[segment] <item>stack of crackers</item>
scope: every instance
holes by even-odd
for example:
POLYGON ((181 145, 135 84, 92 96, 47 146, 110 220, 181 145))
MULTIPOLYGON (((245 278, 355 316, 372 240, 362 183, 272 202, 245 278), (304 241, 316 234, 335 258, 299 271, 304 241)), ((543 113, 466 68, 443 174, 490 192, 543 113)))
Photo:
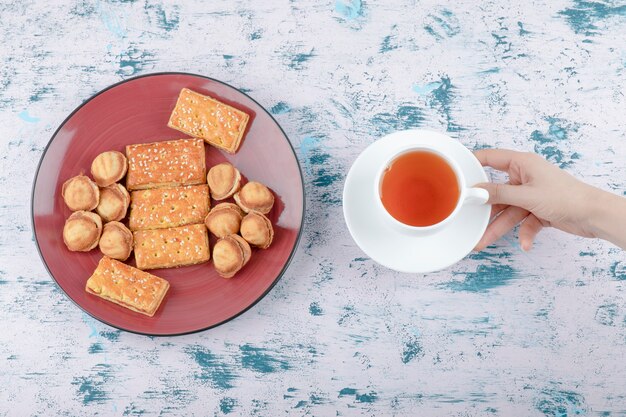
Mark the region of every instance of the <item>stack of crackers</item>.
POLYGON ((131 194, 129 228, 133 232, 136 266, 141 270, 161 268, 168 268, 205 262, 210 259, 208 234, 203 222, 208 213, 210 203, 208 186, 206 182, 206 169, 204 143, 202 139, 181 139, 177 140, 127 146, 128 169, 126 185, 131 194))

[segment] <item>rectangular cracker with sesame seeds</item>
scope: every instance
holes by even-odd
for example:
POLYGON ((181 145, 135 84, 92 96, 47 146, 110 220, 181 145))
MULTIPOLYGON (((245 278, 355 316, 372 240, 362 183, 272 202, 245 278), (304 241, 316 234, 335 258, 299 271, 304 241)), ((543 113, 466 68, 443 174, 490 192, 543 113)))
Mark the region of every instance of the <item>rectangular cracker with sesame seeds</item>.
POLYGON ((210 260, 209 242, 206 226, 202 223, 166 229, 142 230, 133 232, 134 238, 134 251, 137 268, 144 270, 160 268, 169 268, 202 263, 210 260))
POLYGON ((249 118, 248 114, 213 98, 203 95, 183 87, 180 93, 176 104, 169 119, 168 126, 191 136, 204 139, 208 143, 229 153, 236 153, 244 134, 249 118))
POLYGON ((126 145, 126 154, 128 161, 128 166, 126 187, 129 191, 133 190, 203 184, 206 184, 206 169, 204 144, 202 140, 190 138, 150 143, 126 145))
POLYGON ((136 312, 152 317, 160 306, 170 286, 168 281, 108 257, 104 256, 91 276, 87 281, 85 290, 89 293, 136 312))
POLYGON ((130 231, 169 228, 190 224, 202 223, 207 215, 210 207, 210 202, 208 185, 200 185, 131 191, 131 197, 129 223, 130 231))

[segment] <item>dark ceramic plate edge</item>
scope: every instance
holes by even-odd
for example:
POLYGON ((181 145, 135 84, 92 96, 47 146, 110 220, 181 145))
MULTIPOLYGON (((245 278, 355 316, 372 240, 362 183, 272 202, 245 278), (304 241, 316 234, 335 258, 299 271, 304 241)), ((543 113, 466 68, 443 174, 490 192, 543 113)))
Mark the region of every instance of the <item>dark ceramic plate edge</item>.
POLYGON ((237 88, 227 83, 207 76, 192 73, 172 71, 174 72, 158 72, 140 75, 126 79, 110 85, 94 94, 75 108, 63 121, 55 131, 48 142, 38 163, 32 185, 31 196, 31 224, 34 240, 40 257, 49 275, 63 294, 84 312, 93 318, 109 326, 126 332, 148 336, 159 337, 179 336, 201 332, 214 328, 235 319, 249 310, 259 302, 269 293, 282 277, 288 268, 297 251, 302 235, 306 211, 306 191, 300 163, 294 148, 285 131, 268 110, 249 95, 237 88), (297 237, 293 248, 282 269, 273 282, 264 293, 246 308, 225 320, 210 326, 179 333, 147 333, 123 328, 112 324, 93 315, 66 293, 51 272, 41 251, 35 227, 34 210, 34 195, 41 165, 50 146, 59 132, 77 111, 102 93, 125 83, 142 78, 163 75, 181 75, 197 77, 219 83, 234 89, 251 100, 261 108, 277 125, 286 139, 293 154, 297 164, 302 186, 302 215, 297 237))

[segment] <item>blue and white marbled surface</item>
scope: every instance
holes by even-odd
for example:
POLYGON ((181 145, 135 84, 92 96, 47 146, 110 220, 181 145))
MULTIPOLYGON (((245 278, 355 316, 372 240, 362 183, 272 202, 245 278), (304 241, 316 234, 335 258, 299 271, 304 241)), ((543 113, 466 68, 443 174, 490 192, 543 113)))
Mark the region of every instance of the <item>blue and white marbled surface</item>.
POLYGON ((444 131, 470 148, 503 147, 535 151, 588 182, 619 194, 626 194, 626 3, 618 1, 557 0, 548 2, 466 1, 443 3, 431 1, 202 1, 94 0, 45 2, 6 0, 0 1, 0 321, 0 416, 52 415, 241 415, 248 416, 315 415, 531 416, 626 415, 626 253, 606 243, 544 230, 531 253, 521 253, 514 232, 482 253, 474 254, 448 270, 428 275, 398 274, 378 266, 362 254, 350 238, 342 218, 341 191, 348 168, 361 150, 384 134, 406 128, 422 127, 444 131), (269 295, 243 316, 210 331, 176 338, 153 338, 124 333, 99 323, 76 308, 55 285, 38 258, 30 224, 30 188, 37 163, 53 131, 73 109, 92 94, 121 79, 156 71, 189 71, 221 79, 249 93, 274 114, 292 140, 304 169, 308 210, 303 241, 288 272, 269 295))

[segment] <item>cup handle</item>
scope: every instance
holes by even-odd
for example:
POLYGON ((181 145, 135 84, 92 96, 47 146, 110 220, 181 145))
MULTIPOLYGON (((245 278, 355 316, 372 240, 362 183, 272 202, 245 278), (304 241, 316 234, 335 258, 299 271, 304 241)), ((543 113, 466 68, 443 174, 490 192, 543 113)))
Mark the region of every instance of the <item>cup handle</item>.
POLYGON ((473 188, 467 188, 464 203, 472 205, 478 205, 487 203, 489 199, 489 194, 487 190, 480 188, 475 187, 473 188))

